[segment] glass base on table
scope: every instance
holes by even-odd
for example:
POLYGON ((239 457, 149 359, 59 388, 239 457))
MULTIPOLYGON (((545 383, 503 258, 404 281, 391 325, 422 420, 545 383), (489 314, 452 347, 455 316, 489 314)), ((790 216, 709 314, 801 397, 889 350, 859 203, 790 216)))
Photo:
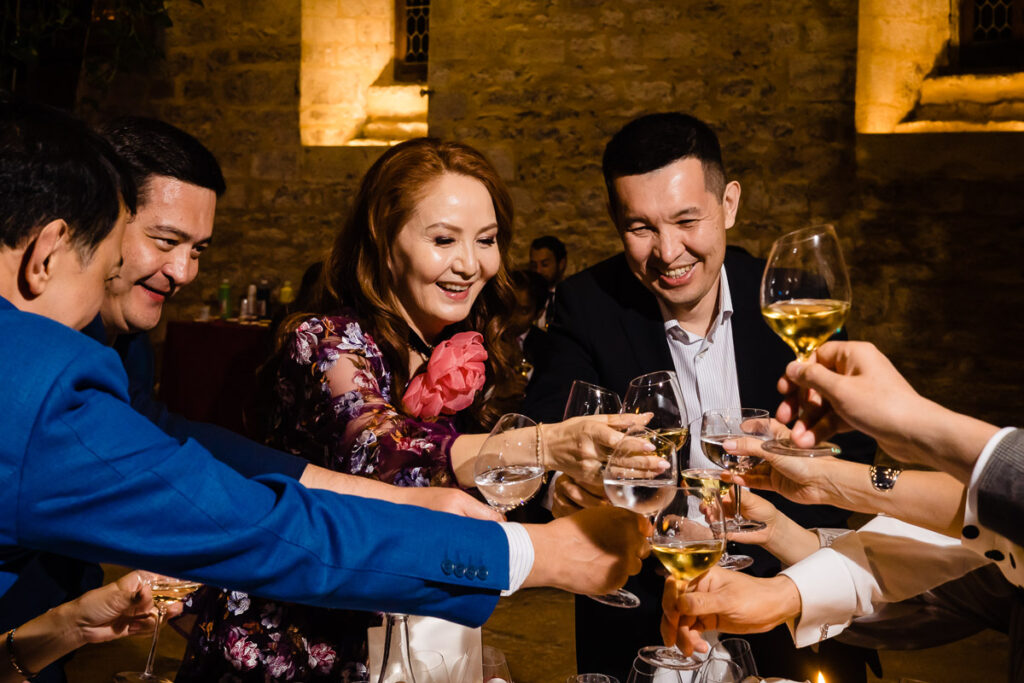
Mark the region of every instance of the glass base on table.
POLYGON ((761 447, 765 450, 775 454, 806 457, 837 456, 842 452, 839 446, 830 442, 821 442, 810 448, 797 447, 789 438, 783 439, 771 440, 765 442, 761 447))
POLYGON ((692 656, 687 658, 677 647, 655 646, 649 646, 640 649, 637 656, 645 662, 654 666, 661 668, 677 670, 695 670, 700 668, 705 661, 692 656))
POLYGON ((754 562, 753 558, 749 556, 740 554, 736 555, 732 554, 728 554, 722 556, 718 564, 722 568, 733 571, 745 569, 751 566, 754 562))
POLYGON ((612 593, 601 595, 586 595, 591 599, 602 604, 609 606, 627 609, 640 607, 641 600, 631 592, 624 589, 620 589, 612 593))

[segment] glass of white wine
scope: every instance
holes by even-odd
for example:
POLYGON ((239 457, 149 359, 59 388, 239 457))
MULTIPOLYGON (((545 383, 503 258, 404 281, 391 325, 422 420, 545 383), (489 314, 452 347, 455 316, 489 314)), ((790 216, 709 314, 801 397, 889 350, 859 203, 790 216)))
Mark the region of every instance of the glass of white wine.
MULTIPOLYGON (((764 459, 753 455, 728 453, 722 443, 728 440, 756 439, 763 442, 769 440, 772 436, 768 411, 759 409, 743 408, 736 409, 722 408, 705 411, 701 424, 701 446, 705 455, 715 464, 734 473, 745 474, 764 459)), ((741 513, 741 498, 742 488, 737 483, 733 488, 734 515, 729 521, 729 531, 754 531, 762 529, 766 526, 763 522, 745 519, 741 513)))
MULTIPOLYGON (((703 469, 695 468, 683 470, 681 477, 684 485, 703 488, 707 495, 715 495, 722 497, 729 493, 733 485, 722 479, 722 469, 703 469)), ((742 570, 752 565, 754 561, 752 557, 742 554, 731 554, 725 551, 719 562, 719 566, 731 570, 742 570)))
POLYGON ((522 414, 508 413, 499 419, 484 442, 475 460, 474 467, 474 478, 476 487, 492 507, 504 513, 526 502, 538 492, 542 482, 544 470, 539 458, 538 445, 537 423, 522 414))
POLYGON ((117 683, 134 683, 138 682, 157 683, 173 683, 168 679, 155 675, 153 671, 161 627, 164 621, 168 607, 176 602, 180 602, 202 585, 197 582, 158 575, 151 575, 149 581, 153 600, 157 608, 157 622, 144 672, 121 672, 115 675, 113 680, 117 683))
MULTIPOLYGON (((852 302, 851 286, 847 269, 835 230, 830 224, 785 233, 774 242, 763 276, 760 291, 760 303, 762 314, 768 324, 794 351, 799 361, 807 361, 815 349, 843 327, 852 302)), ((809 449, 797 447, 788 438, 771 441, 764 447, 772 453, 807 456, 836 455, 842 451, 836 444, 822 442, 809 449)))
MULTIPOLYGON (((654 532, 650 540, 652 552, 676 580, 691 583, 719 562, 726 545, 725 517, 718 492, 702 486, 682 486, 674 491, 674 496, 654 519, 654 532)), ((697 670, 703 663, 703 659, 684 655, 677 647, 650 646, 639 649, 638 657, 655 666, 679 670, 697 670)))
POLYGON ((672 371, 657 371, 634 378, 630 383, 622 403, 622 412, 638 414, 648 412, 653 414, 646 426, 674 443, 679 463, 689 464, 690 428, 676 372, 672 371))
POLYGON ((625 435, 615 447, 606 464, 604 472, 604 486, 606 495, 613 505, 631 510, 652 520, 673 498, 678 482, 675 444, 649 428, 634 426, 626 430, 625 435))

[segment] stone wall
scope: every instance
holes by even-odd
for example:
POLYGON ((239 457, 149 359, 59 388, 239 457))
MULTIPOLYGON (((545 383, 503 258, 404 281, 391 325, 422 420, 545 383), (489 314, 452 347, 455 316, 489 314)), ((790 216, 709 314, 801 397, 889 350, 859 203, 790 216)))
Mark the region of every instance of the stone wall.
MULTIPOLYGON (((489 155, 511 187, 517 210, 516 259, 524 259, 531 238, 553 232, 569 244, 573 269, 615 253, 618 242, 606 215, 599 163, 603 143, 624 123, 641 112, 684 109, 710 121, 720 133, 729 172, 744 185, 740 218, 729 239, 761 255, 779 232, 827 220, 838 224, 851 267, 855 300, 850 326, 856 336, 877 342, 928 396, 1000 422, 1017 421, 1022 371, 1016 350, 1024 346, 1022 267, 1024 135, 996 134, 858 136, 853 129, 857 39, 857 2, 810 0, 686 0, 435 0, 432 10, 429 131, 475 144, 489 155)), ((240 286, 260 274, 296 280, 307 262, 317 259, 347 207, 357 179, 379 151, 369 148, 302 148, 299 138, 300 1, 208 2, 205 10, 183 0, 169 2, 175 26, 167 32, 167 64, 156 78, 121 80, 102 108, 155 113, 198 134, 222 159, 231 188, 219 207, 214 247, 204 255, 200 279, 168 308, 171 315, 186 317, 212 297, 222 276, 240 286)))

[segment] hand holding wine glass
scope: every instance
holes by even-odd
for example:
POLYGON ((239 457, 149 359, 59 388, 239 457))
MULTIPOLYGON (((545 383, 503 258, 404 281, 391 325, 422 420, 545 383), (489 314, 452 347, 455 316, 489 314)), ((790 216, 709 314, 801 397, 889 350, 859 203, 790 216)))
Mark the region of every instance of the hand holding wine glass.
POLYGON ((166 617, 169 606, 182 601, 202 585, 197 582, 153 574, 149 576, 149 583, 153 601, 157 607, 157 621, 149 654, 144 672, 122 672, 115 675, 114 680, 118 683, 134 683, 138 682, 161 683, 172 683, 167 679, 154 675, 153 671, 161 627, 166 617))
POLYGON ((690 431, 678 379, 674 371, 657 371, 634 378, 630 383, 622 405, 622 413, 649 413, 653 415, 646 425, 674 443, 679 463, 689 464, 690 431))
MULTIPOLYGON (((764 410, 744 408, 736 409, 710 409, 703 414, 701 426, 701 446, 706 456, 715 464, 734 473, 744 474, 761 462, 762 458, 749 448, 731 452, 725 449, 724 442, 754 440, 764 442, 772 437, 768 413, 764 410)), ((752 531, 764 528, 764 523, 744 518, 740 512, 742 488, 734 484, 733 493, 735 514, 729 523, 729 530, 734 531, 752 531)))
POLYGON ((536 494, 541 485, 544 469, 540 461, 538 424, 526 416, 512 413, 501 416, 483 444, 474 464, 475 482, 477 488, 492 507, 504 513, 524 503, 536 494))
MULTIPOLYGON (((675 490, 673 500, 655 517, 651 546, 653 554, 658 558, 676 581, 689 583, 697 579, 717 564, 725 549, 726 540, 725 519, 719 495, 703 487, 684 486, 675 490)), ((650 646, 641 649, 638 654, 645 661, 658 666, 680 670, 698 669, 702 663, 700 659, 686 655, 676 647, 650 646)))
MULTIPOLYGON (((794 351, 799 361, 808 361, 814 350, 842 328, 850 308, 852 298, 849 278, 839 241, 832 226, 824 225, 787 233, 774 242, 763 276, 760 291, 760 303, 763 316, 768 324, 794 351)), ((790 439, 780 439, 765 445, 768 449, 781 454, 813 456, 838 454, 840 450, 834 444, 823 443, 807 449, 798 447, 790 439)))

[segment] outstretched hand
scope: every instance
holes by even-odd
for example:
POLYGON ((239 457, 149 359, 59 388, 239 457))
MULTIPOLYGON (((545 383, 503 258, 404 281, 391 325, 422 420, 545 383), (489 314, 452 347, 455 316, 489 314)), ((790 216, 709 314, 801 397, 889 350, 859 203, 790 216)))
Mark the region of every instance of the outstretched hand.
POLYGON ((653 416, 649 413, 636 414, 606 414, 571 418, 562 422, 542 426, 544 463, 546 468, 567 473, 579 482, 597 486, 601 483, 603 465, 614 448, 624 436, 624 431, 634 425, 644 426, 653 416))

